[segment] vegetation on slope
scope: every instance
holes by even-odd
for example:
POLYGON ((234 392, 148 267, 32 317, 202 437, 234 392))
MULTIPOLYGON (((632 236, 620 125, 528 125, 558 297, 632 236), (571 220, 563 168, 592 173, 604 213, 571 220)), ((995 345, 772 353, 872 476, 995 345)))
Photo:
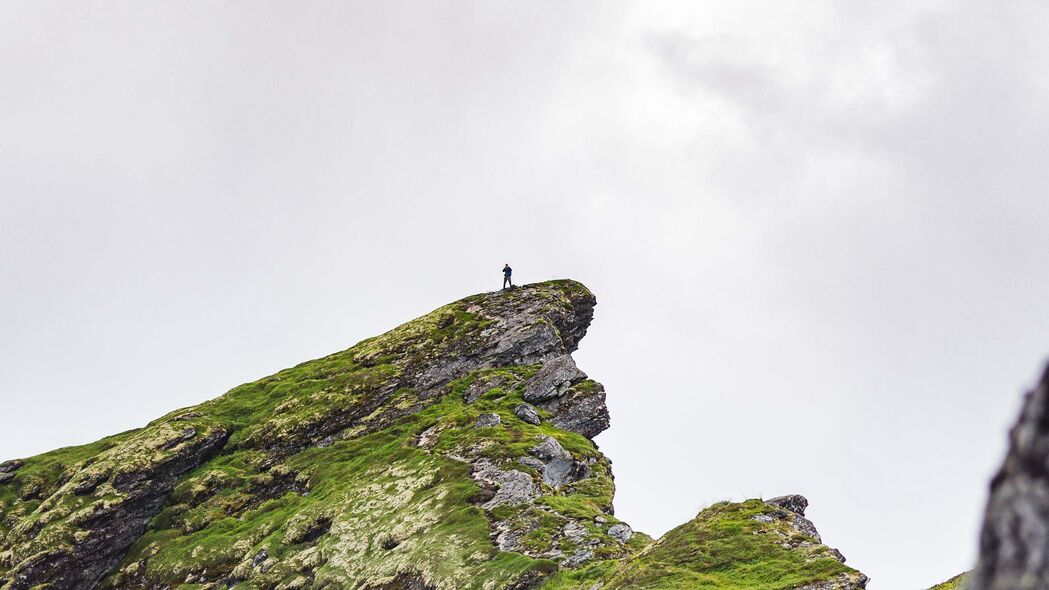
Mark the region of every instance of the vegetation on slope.
POLYGON ((649 548, 617 569, 604 585, 605 589, 704 589, 743 588, 751 590, 785 590, 823 581, 836 581, 839 587, 859 587, 863 576, 841 562, 835 552, 812 537, 792 526, 792 515, 780 508, 755 499, 740 503, 718 503, 700 512, 693 520, 670 531, 649 548))
POLYGON ((211 401, 171 413, 137 430, 0 466, 0 588, 177 588, 181 590, 338 588, 398 590, 530 588, 708 588, 789 589, 820 580, 833 584, 822 588, 862 587, 861 575, 840 563, 830 549, 798 530, 785 510, 759 501, 715 505, 656 542, 632 531, 611 514, 614 488, 610 464, 589 438, 608 426, 603 388, 565 360, 589 325, 594 299, 584 286, 571 281, 552 281, 509 291, 468 297, 343 351, 240 386, 211 401))
POLYGON ((930 590, 962 590, 967 577, 968 577, 968 573, 962 573, 948 580, 929 589, 930 590))

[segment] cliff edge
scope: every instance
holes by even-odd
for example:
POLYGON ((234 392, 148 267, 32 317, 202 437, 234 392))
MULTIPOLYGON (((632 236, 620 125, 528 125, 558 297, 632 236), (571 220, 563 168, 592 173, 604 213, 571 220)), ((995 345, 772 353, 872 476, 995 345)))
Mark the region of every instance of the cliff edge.
POLYGON ((655 542, 614 517, 612 466, 591 440, 610 425, 603 387, 577 367, 571 355, 590 325, 596 300, 582 284, 560 280, 467 297, 345 350, 234 388, 214 400, 173 412, 141 428, 85 445, 0 463, 0 586, 3 590, 120 588, 416 590, 566 588, 743 588, 763 590, 846 590, 865 587, 866 577, 845 565, 840 553, 824 545, 804 513, 807 502, 799 496, 714 505, 655 542))

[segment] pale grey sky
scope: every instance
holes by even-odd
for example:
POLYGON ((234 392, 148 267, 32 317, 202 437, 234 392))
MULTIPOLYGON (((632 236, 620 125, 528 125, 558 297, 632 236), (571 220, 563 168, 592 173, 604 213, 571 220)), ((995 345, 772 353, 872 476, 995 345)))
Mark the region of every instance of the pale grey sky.
POLYGON ((502 262, 510 262, 520 283, 568 276, 585 282, 599 297, 598 315, 576 358, 608 391, 614 427, 597 440, 615 464, 618 516, 656 536, 715 500, 804 493, 823 537, 872 578, 872 590, 922 589, 971 566, 986 488, 1022 394, 1049 355, 1049 198, 1049 38, 1044 35, 1049 9, 1042 2, 786 2, 545 3, 541 2, 0 2, 0 459, 28 455, 118 432, 290 365, 340 349, 461 296, 499 286, 502 262))

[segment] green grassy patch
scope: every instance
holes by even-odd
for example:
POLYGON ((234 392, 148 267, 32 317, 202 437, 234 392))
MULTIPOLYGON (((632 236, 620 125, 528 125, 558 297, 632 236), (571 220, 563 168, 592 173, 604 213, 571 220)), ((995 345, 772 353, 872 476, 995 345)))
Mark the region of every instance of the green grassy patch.
POLYGON ((638 556, 625 562, 605 584, 606 589, 712 589, 785 590, 855 572, 831 556, 828 548, 812 543, 784 548, 784 543, 796 534, 785 521, 778 520, 768 523, 755 520, 756 516, 771 513, 776 509, 757 499, 741 503, 718 503, 704 510, 692 521, 674 529, 638 556))

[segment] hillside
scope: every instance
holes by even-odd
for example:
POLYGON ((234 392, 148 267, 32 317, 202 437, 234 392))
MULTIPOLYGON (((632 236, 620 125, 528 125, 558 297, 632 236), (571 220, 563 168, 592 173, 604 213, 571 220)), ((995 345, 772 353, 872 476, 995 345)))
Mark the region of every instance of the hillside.
POLYGON ((929 589, 930 590, 959 590, 963 588, 963 584, 968 576, 968 574, 960 574, 948 580, 929 589))
POLYGON ((799 496, 714 505, 654 542, 614 517, 612 465, 591 440, 610 425, 603 387, 577 368, 571 356, 592 320, 595 298, 583 285, 564 279, 467 297, 345 350, 240 386, 201 405, 176 410, 144 427, 95 442, 0 464, 0 586, 3 590, 89 588, 267 589, 346 588, 361 590, 739 588, 762 590, 845 590, 865 587, 866 577, 845 565, 840 553, 824 545, 804 514, 807 502, 799 496))

